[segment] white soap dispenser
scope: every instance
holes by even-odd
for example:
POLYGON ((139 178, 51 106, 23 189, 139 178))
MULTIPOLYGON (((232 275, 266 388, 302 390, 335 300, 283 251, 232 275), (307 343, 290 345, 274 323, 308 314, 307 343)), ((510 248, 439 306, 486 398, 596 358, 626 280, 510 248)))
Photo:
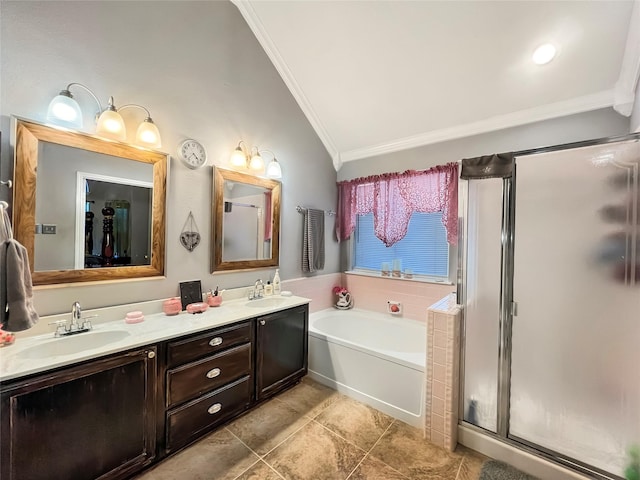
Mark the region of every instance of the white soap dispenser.
POLYGON ((276 295, 280 295, 281 291, 281 282, 279 274, 279 269, 276 269, 272 284, 273 286, 273 294, 276 295))

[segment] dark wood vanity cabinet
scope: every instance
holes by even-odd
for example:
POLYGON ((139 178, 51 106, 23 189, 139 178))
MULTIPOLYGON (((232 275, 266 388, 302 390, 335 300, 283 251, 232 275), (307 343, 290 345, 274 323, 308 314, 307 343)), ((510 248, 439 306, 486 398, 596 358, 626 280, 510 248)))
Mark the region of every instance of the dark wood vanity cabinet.
POLYGON ((74 479, 124 479, 151 463, 156 455, 155 398, 157 371, 156 347, 126 352, 80 365, 0 385, 1 410, 0 433, 0 476, 3 480, 74 479))
POLYGON ((256 392, 257 400, 263 400, 296 383, 308 372, 308 304, 290 309, 259 317, 256 320, 257 339, 256 392))
POLYGON ((187 444, 226 420, 248 408, 252 403, 254 388, 253 332, 252 321, 246 321, 168 343, 167 350, 166 390, 166 429, 165 450, 169 453, 187 444))
POLYGON ((0 480, 19 480, 61 479, 70 480, 117 480, 130 478, 146 467, 173 453, 269 397, 297 383, 307 372, 308 304, 198 333, 25 378, 0 383, 0 480))

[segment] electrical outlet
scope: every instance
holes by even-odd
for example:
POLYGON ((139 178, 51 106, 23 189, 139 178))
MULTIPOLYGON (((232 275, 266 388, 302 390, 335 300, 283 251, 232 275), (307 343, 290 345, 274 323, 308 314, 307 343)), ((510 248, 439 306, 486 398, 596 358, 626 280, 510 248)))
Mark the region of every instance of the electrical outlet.
POLYGON ((42 227, 42 234, 56 234, 57 225, 47 224, 43 224, 42 227))

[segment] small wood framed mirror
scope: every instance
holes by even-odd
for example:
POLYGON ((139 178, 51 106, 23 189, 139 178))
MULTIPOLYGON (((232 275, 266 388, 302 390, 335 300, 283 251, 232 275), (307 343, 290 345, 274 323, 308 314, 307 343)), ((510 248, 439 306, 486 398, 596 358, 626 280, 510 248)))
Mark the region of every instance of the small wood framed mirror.
POLYGON ((13 117, 15 154, 13 204, 13 221, 14 237, 28 250, 33 285, 43 285, 163 276, 165 265, 165 238, 167 154, 101 138, 13 117))
POLYGON ((279 241, 281 184, 275 180, 267 179, 216 167, 214 169, 212 219, 213 231, 213 250, 211 269, 212 273, 216 271, 241 270, 277 266, 279 262, 279 241))

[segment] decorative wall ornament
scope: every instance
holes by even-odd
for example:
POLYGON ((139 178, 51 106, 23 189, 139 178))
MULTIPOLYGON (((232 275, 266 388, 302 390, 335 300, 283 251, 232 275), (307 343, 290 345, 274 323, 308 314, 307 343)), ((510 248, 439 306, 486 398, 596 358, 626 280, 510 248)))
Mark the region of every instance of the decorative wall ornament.
POLYGON ((180 241, 183 246, 191 253, 199 244, 201 240, 201 236, 198 229, 193 215, 191 210, 184 225, 180 237, 180 241))

